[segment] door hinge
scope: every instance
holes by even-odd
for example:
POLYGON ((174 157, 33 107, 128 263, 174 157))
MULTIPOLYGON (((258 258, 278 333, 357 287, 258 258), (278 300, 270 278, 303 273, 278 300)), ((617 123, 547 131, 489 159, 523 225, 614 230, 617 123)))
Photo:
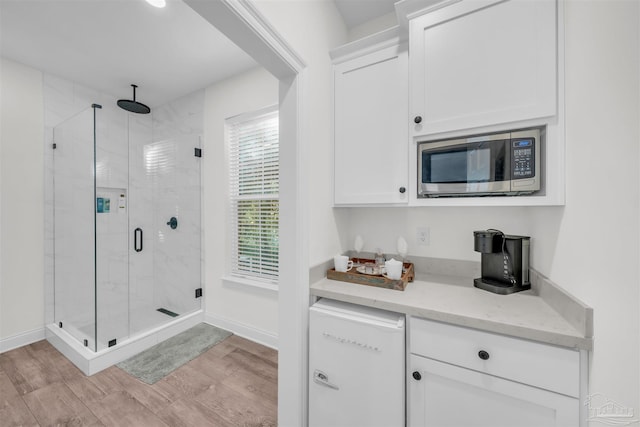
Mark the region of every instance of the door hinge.
POLYGON ((202 297, 203 292, 202 288, 197 288, 195 291, 195 298, 199 298, 202 297))
POLYGON ((195 157, 202 157, 202 149, 200 148, 196 148, 195 147, 194 152, 195 157))
POLYGON ((55 143, 53 143, 52 146, 53 149, 56 149, 57 148, 57 144, 55 143))

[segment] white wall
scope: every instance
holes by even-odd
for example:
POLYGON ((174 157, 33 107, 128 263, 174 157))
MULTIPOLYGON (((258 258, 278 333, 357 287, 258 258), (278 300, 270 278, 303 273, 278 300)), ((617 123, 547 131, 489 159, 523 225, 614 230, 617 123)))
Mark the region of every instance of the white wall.
MULTIPOLYGON (((298 426, 306 424, 307 367, 307 307, 309 292, 307 276, 298 269, 326 261, 341 248, 338 224, 344 221, 344 216, 332 211, 332 194, 331 105, 331 63, 328 51, 346 41, 346 29, 333 1, 260 1, 255 5, 306 66, 294 82, 281 82, 280 95, 289 108, 288 117, 297 117, 298 134, 301 138, 294 138, 300 146, 284 156, 288 166, 297 152, 304 156, 304 160, 296 165, 297 171, 288 169, 283 172, 289 177, 304 173, 303 181, 297 185, 302 186, 302 200, 297 200, 297 208, 293 209, 290 202, 288 213, 299 212, 299 218, 290 217, 297 222, 289 225, 307 247, 297 254, 298 270, 290 269, 287 278, 281 285, 287 291, 280 294, 279 307, 283 312, 283 318, 279 324, 278 346, 280 350, 279 357, 279 424, 285 426, 298 426), (298 102, 302 101, 295 112, 291 111, 298 102)), ((288 192, 297 191, 297 186, 288 181, 286 185, 288 192)), ((294 245, 289 237, 285 242, 290 251, 294 245)), ((292 136, 290 125, 288 135, 292 136)))
POLYGON ((2 211, 0 217, 1 252, 0 297, 0 341, 42 329, 44 316, 43 276, 44 272, 43 229, 44 204, 43 187, 43 146, 44 130, 43 107, 43 77, 41 72, 2 58, 0 76, 1 101, 0 106, 0 148, 1 152, 0 203, 2 211))
POLYGON ((567 203, 562 217, 545 208, 536 212, 536 230, 544 239, 536 253, 540 261, 544 251, 556 253, 550 263, 540 262, 540 268, 553 279, 594 308, 595 344, 592 361, 590 392, 602 394, 640 412, 640 357, 639 226, 640 216, 639 203, 640 189, 638 168, 640 133, 640 3, 627 0, 611 2, 568 2, 566 9, 567 48, 566 81, 567 203), (548 221, 558 230, 557 234, 544 232, 548 221), (599 31, 593 31, 593 22, 598 22, 599 31))
POLYGON ((479 255, 473 251, 472 231, 477 229, 498 228, 512 234, 532 235, 532 266, 594 308, 595 346, 591 361, 590 393, 598 393, 640 412, 640 296, 639 287, 640 179, 637 166, 640 155, 640 42, 640 14, 638 1, 567 1, 566 9, 566 205, 562 207, 506 208, 361 208, 349 210, 349 222, 341 231, 349 240, 344 250, 353 248, 353 237, 359 233, 365 238, 365 251, 379 247, 393 254, 397 235, 403 235, 409 243, 410 254, 434 257, 479 260, 479 255), (417 247, 415 238, 416 227, 430 227, 430 247, 417 247))
POLYGON ((228 159, 225 141, 225 119, 241 114, 278 104, 278 80, 262 68, 256 68, 247 72, 218 83, 206 89, 205 98, 203 160, 204 173, 203 186, 204 219, 205 298, 206 315, 212 323, 231 329, 238 333, 251 334, 253 338, 274 345, 278 330, 278 298, 277 291, 229 282, 222 279, 227 266, 228 242, 228 194, 228 159))
POLYGON ((309 265, 312 266, 326 261, 341 250, 339 228, 346 220, 345 211, 332 210, 333 198, 332 182, 333 178, 332 121, 332 66, 328 51, 347 42, 347 30, 333 2, 317 0, 309 1, 287 1, 257 0, 256 5, 278 32, 306 62, 303 113, 303 133, 307 159, 304 172, 307 176, 309 184, 308 195, 304 203, 308 206, 309 218, 309 265))

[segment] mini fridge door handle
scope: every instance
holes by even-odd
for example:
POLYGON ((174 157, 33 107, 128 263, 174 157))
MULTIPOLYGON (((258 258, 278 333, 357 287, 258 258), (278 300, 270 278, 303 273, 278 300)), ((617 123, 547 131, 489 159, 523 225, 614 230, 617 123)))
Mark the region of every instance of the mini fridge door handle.
POLYGON ((328 377, 325 373, 319 370, 315 370, 314 373, 314 382, 321 385, 328 387, 335 390, 339 390, 338 386, 329 382, 328 377))

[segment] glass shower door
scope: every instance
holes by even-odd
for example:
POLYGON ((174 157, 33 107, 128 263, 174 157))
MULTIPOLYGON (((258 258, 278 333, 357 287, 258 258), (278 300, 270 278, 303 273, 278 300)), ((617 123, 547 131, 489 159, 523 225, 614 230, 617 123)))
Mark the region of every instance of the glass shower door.
POLYGON ((195 157, 195 149, 200 147, 200 135, 183 135, 166 137, 160 140, 153 140, 150 120, 143 116, 129 116, 130 198, 130 310, 131 335, 172 321, 179 316, 199 310, 201 298, 196 297, 196 290, 201 287, 201 243, 200 202, 201 196, 200 173, 200 157, 195 157))
POLYGON ((98 351, 117 345, 130 336, 129 325, 129 244, 128 193, 129 179, 128 168, 129 156, 126 115, 113 105, 106 105, 101 111, 102 119, 97 122, 96 131, 96 222, 96 314, 97 322, 96 335, 98 351))
POLYGON ((54 128, 54 226, 54 246, 55 267, 54 276, 54 315, 55 323, 92 350, 96 350, 96 335, 95 242, 95 211, 94 206, 95 190, 94 171, 95 123, 94 108, 88 108, 54 128))
POLYGON ((157 328, 179 316, 194 312, 201 307, 201 208, 200 157, 196 155, 200 148, 200 134, 180 134, 181 128, 171 128, 154 141, 153 116, 128 114, 112 106, 94 105, 54 128, 55 143, 53 172, 54 184, 54 319, 58 325, 91 350, 100 351, 116 345, 136 334, 157 328))
POLYGON ((154 265, 155 279, 158 290, 158 305, 180 315, 192 312, 200 308, 200 299, 196 297, 195 292, 201 285, 201 214, 200 157, 196 157, 195 150, 200 148, 200 138, 195 134, 168 138, 151 144, 145 147, 147 158, 152 158, 159 154, 152 176, 152 191, 155 196, 155 210, 153 215, 156 244, 154 265), (163 157, 174 158, 174 163, 159 160, 163 157))

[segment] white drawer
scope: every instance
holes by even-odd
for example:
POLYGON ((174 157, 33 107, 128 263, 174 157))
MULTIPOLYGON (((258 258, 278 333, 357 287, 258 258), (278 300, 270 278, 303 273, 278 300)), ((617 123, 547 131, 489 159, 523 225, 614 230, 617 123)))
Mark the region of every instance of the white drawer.
POLYGON ((574 350, 512 337, 411 317, 409 325, 409 344, 411 353, 527 384, 575 397, 579 397, 579 352, 574 350))

